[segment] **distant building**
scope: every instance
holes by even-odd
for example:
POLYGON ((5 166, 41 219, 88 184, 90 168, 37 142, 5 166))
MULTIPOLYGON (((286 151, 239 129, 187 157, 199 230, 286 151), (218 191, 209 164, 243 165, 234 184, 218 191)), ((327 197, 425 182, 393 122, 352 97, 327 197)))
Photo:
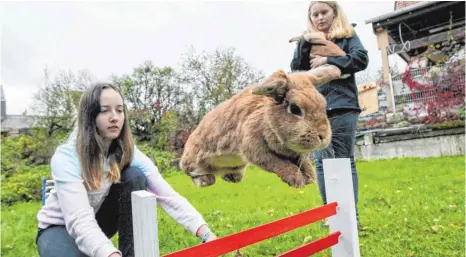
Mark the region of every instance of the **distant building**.
POLYGON ((3 120, 6 116, 6 99, 4 94, 3 85, 0 85, 0 92, 1 108, 1 118, 2 122, 3 120))
POLYGON ((0 89, 1 111, 1 124, 0 122, 1 130, 1 134, 10 136, 17 135, 22 132, 25 132, 33 128, 35 121, 35 116, 29 116, 25 114, 19 115, 8 115, 6 107, 6 97, 3 89, 3 85, 0 85, 0 89))

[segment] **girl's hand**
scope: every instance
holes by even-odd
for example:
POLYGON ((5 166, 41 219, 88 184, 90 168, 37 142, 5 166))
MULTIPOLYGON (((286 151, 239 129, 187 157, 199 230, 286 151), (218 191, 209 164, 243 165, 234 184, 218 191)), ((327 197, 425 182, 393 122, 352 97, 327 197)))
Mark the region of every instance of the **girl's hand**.
POLYGON ((206 235, 208 236, 205 238, 205 242, 213 241, 213 240, 217 239, 217 238, 214 233, 210 230, 206 224, 203 224, 198 230, 196 234, 199 238, 204 239, 202 238, 206 235))
POLYGON ((218 238, 214 235, 216 234, 211 233, 209 237, 207 237, 207 239, 205 241, 206 243, 217 239, 218 238))
POLYGON ((317 56, 316 56, 310 60, 310 64, 311 68, 315 68, 325 64, 327 64, 327 57, 317 56))
POLYGON ((113 253, 108 257, 123 257, 118 253, 113 253))

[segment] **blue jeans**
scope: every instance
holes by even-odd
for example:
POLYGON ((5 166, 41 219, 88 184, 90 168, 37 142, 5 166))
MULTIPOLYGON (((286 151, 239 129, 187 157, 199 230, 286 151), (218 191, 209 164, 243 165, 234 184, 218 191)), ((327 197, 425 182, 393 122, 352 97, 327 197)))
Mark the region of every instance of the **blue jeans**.
MULTIPOLYGON (((112 185, 109 193, 95 217, 99 226, 107 237, 112 238, 118 231, 119 235, 119 249, 125 257, 134 257, 134 248, 131 197, 131 192, 141 190, 146 190, 147 186, 147 180, 144 174, 138 169, 130 167, 122 171, 121 178, 121 183, 112 185)), ((68 233, 64 225, 54 225, 43 229, 39 228, 36 239, 38 251, 41 257, 88 257, 79 250, 75 241, 68 233)))
POLYGON ((323 164, 322 159, 343 158, 350 158, 355 203, 356 215, 358 215, 358 210, 357 206, 358 198, 358 176, 354 159, 355 136, 358 123, 359 112, 351 110, 335 110, 327 114, 330 121, 332 133, 332 139, 330 144, 327 148, 314 152, 314 160, 316 168, 318 186, 323 203, 327 205, 327 198, 326 200, 323 164))

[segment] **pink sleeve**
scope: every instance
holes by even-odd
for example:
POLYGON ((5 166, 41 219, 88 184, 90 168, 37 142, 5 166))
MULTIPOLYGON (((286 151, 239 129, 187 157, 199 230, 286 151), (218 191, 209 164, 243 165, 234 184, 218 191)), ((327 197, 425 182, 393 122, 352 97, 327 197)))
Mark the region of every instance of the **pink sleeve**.
POLYGON ((182 196, 173 189, 160 174, 157 168, 150 159, 135 147, 135 151, 133 160, 131 166, 141 169, 146 176, 148 181, 148 190, 157 196, 157 201, 168 215, 170 216, 186 229, 195 235, 200 226, 206 223, 201 214, 182 196))

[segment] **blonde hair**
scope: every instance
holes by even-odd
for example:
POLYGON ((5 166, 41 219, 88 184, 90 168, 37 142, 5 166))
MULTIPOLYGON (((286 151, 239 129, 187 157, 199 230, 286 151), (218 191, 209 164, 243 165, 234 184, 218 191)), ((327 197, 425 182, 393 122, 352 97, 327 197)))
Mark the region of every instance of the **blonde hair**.
POLYGON ((314 3, 324 3, 331 7, 335 15, 335 17, 329 31, 329 39, 344 38, 350 38, 354 36, 355 32, 353 27, 348 21, 342 9, 339 4, 335 1, 311 1, 308 10, 308 32, 313 33, 323 33, 317 29, 312 23, 311 18, 311 9, 314 3))

